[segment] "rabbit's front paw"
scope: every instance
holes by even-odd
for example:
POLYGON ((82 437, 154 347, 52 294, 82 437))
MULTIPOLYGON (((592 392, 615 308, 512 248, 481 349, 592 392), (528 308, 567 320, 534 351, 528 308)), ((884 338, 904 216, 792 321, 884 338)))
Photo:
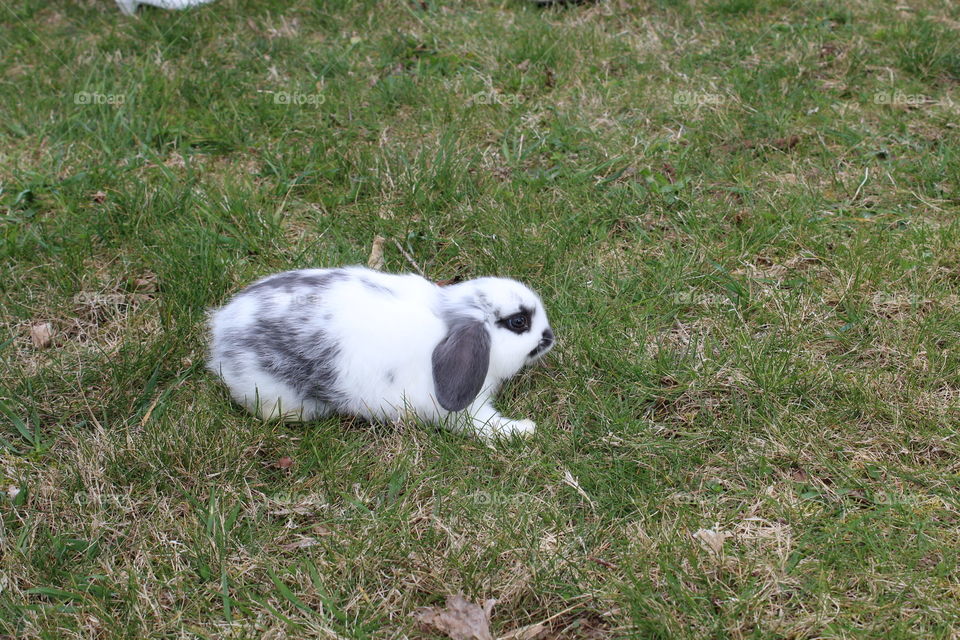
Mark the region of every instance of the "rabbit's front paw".
POLYGON ((536 423, 530 419, 514 420, 506 418, 501 418, 495 423, 485 425, 484 429, 477 434, 484 439, 491 440, 501 438, 507 439, 515 436, 524 437, 529 437, 535 432, 536 423))
POLYGON ((527 419, 511 421, 510 429, 512 434, 518 435, 526 437, 533 435, 536 429, 536 424, 533 420, 527 419))

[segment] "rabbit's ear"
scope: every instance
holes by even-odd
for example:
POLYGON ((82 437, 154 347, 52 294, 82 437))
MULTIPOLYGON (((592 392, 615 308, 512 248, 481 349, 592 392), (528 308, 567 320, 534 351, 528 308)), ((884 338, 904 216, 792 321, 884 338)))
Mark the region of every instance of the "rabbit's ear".
POLYGON ((466 408, 479 394, 489 366, 491 338, 483 323, 472 319, 458 319, 451 323, 447 334, 434 350, 432 356, 432 370, 437 399, 442 407, 449 411, 460 411, 466 408))

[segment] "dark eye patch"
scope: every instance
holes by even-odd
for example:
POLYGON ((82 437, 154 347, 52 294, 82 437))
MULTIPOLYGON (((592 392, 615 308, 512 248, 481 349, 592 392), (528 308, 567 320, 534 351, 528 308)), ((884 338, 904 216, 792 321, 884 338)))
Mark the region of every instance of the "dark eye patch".
POLYGON ((518 312, 497 320, 497 324, 517 334, 521 334, 530 330, 531 326, 531 321, 532 311, 522 306, 520 312, 518 312))

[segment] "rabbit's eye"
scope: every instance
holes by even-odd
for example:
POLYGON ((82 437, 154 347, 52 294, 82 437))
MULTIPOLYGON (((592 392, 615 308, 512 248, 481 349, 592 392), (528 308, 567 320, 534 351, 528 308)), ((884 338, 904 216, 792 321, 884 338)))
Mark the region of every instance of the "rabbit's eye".
POLYGON ((507 329, 516 334, 521 334, 530 330, 531 318, 533 314, 533 310, 522 305, 520 311, 511 315, 497 320, 496 324, 507 329))
POLYGON ((507 325, 510 330, 518 333, 527 330, 529 321, 527 316, 522 314, 518 314, 507 318, 507 325))

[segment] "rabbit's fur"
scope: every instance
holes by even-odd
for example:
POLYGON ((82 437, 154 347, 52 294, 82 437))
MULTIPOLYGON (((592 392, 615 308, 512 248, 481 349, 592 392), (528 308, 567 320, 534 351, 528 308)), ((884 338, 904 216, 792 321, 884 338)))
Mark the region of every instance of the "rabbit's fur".
POLYGON ((504 278, 479 278, 443 288, 415 274, 389 274, 360 267, 290 271, 266 277, 245 288, 211 316, 209 369, 221 377, 238 403, 265 419, 307 420, 335 413, 392 421, 410 415, 458 430, 470 430, 482 437, 533 433, 534 421, 503 418, 492 406, 492 397, 504 381, 549 351, 555 341, 542 303, 536 294, 518 281, 504 278))

